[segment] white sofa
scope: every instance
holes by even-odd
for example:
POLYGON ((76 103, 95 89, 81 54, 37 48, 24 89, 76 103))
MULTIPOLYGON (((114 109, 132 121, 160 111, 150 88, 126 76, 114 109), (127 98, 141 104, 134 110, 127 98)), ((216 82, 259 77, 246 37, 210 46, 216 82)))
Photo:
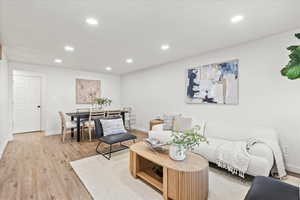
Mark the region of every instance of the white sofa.
MULTIPOLYGON (((278 141, 276 133, 274 131, 265 129, 257 129, 252 131, 248 128, 239 129, 235 127, 228 127, 228 125, 220 124, 207 124, 205 134, 210 144, 203 143, 194 149, 193 152, 201 155, 206 158, 209 162, 216 163, 217 157, 216 159, 215 149, 220 145, 225 142, 229 140, 244 140, 250 137, 255 137, 269 139, 278 141)), ((268 146, 264 144, 259 143, 253 145, 253 147, 249 150, 250 158, 248 169, 245 173, 254 176, 269 176, 269 175, 274 164, 274 158, 272 150, 268 146)), ((149 131, 149 137, 158 139, 164 142, 167 142, 171 140, 171 131, 163 131, 163 125, 157 125, 152 128, 152 131, 149 131)))

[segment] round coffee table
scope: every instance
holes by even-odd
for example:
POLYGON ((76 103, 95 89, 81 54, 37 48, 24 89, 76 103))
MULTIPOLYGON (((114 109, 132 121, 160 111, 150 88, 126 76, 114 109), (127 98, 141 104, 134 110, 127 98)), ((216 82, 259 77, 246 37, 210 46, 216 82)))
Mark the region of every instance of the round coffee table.
POLYGON ((142 179, 162 192, 164 199, 185 200, 206 200, 208 197, 208 174, 209 168, 208 162, 206 159, 199 155, 189 152, 185 160, 181 161, 175 161, 169 158, 168 154, 160 153, 151 150, 143 141, 130 146, 130 170, 133 176, 133 177, 142 179), (153 169, 162 166, 163 172, 162 176, 157 175, 153 169))

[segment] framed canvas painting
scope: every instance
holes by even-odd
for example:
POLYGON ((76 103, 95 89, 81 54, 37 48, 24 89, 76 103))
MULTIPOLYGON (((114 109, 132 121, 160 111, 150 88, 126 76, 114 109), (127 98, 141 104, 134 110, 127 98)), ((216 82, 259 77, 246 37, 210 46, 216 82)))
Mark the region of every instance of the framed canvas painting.
POLYGON ((232 60, 226 62, 211 64, 187 69, 186 76, 186 103, 214 104, 218 104, 237 105, 239 100, 239 89, 238 85, 239 77, 239 73, 238 69, 239 61, 237 60, 232 60))
POLYGON ((95 98, 100 98, 101 94, 101 84, 100 80, 92 80, 80 79, 76 79, 76 104, 92 104, 95 102, 95 98))

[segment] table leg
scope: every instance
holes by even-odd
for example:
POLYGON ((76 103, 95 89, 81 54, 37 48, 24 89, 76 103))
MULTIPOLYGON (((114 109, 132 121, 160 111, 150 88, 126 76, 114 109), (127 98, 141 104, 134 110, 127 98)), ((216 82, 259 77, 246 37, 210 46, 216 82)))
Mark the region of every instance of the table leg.
POLYGON ((138 161, 138 156, 135 152, 131 151, 130 152, 130 169, 131 173, 134 178, 137 178, 138 165, 139 164, 138 161))
MULTIPOLYGON (((74 128, 71 128, 71 136, 73 139, 74 135, 74 128)), ((71 121, 74 121, 74 117, 72 115, 71 117, 71 121)))
POLYGON ((168 200, 168 169, 165 167, 163 167, 163 196, 164 200, 168 200))
POLYGON ((77 116, 77 142, 80 142, 80 116, 77 116))

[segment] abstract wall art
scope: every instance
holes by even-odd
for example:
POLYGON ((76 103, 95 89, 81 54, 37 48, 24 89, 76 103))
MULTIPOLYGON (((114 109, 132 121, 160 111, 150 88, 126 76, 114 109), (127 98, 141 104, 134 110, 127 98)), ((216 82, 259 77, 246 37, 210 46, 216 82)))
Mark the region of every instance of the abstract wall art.
POLYGON ((238 69, 239 61, 237 60, 233 60, 225 62, 211 64, 190 68, 188 69, 186 75, 186 103, 216 104, 220 104, 237 105, 239 100, 239 87, 238 89, 239 73, 238 69))
POLYGON ((95 103, 95 99, 98 98, 100 98, 101 92, 101 84, 100 80, 90 80, 80 79, 76 79, 76 104, 91 104, 95 103))

